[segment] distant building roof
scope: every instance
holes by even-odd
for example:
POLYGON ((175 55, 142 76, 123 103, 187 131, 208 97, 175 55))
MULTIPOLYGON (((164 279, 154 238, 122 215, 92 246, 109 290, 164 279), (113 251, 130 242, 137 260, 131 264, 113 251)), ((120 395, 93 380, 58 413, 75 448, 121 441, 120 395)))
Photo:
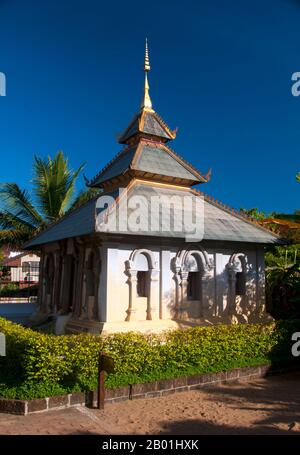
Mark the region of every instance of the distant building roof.
POLYGON ((22 253, 19 251, 12 250, 10 246, 8 245, 3 245, 0 249, 5 258, 10 258, 18 255, 22 253))
MULTIPOLYGON (((25 252, 17 253, 19 254, 7 258, 3 261, 3 265, 9 267, 20 267, 22 263, 22 257, 30 255, 31 254, 27 252, 29 251, 23 251, 25 252)), ((33 257, 36 258, 36 255, 32 254, 33 257)))
POLYGON ((20 256, 17 256, 9 258, 6 259, 2 262, 3 266, 10 267, 17 267, 21 266, 21 258, 20 256))
POLYGON ((262 220, 260 222, 261 225, 266 225, 266 226, 274 224, 285 228, 292 229, 300 229, 300 223, 294 222, 293 221, 276 218, 270 218, 262 220))

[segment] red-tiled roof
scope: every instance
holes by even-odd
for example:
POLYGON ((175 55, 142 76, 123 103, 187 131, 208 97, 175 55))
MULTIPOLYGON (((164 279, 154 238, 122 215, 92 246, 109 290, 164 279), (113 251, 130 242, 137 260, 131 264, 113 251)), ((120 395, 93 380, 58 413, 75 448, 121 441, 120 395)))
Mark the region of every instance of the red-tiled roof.
POLYGON ((21 265, 21 259, 24 255, 25 256, 31 255, 27 252, 23 252, 15 256, 8 258, 7 258, 3 261, 3 265, 5 266, 14 267, 20 267, 21 265))

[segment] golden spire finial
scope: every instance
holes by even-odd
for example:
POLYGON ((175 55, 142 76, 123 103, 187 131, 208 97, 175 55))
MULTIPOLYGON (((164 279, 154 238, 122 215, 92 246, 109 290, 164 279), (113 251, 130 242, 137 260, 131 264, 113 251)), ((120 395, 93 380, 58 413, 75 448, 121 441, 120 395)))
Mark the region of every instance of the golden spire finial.
POLYGON ((148 44, 147 39, 146 37, 145 50, 145 58, 144 65, 145 77, 144 90, 144 94, 141 105, 141 108, 144 109, 152 110, 152 104, 149 93, 149 87, 147 74, 150 70, 150 66, 148 48, 148 44))
POLYGON ((148 48, 148 44, 147 39, 146 37, 145 46, 145 57, 144 70, 145 72, 150 71, 151 68, 150 67, 149 57, 148 48))

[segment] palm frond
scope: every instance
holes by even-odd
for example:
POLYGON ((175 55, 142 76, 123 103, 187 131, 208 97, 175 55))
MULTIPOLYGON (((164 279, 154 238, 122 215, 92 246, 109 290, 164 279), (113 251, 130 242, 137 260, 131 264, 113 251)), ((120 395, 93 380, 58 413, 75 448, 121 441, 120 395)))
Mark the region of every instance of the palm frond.
POLYGON ((72 201, 74 194, 76 180, 85 165, 81 165, 76 172, 69 169, 68 159, 64 156, 63 152, 58 152, 54 158, 43 159, 35 156, 34 161, 34 177, 33 181, 34 185, 34 190, 37 200, 39 210, 42 212, 46 220, 50 222, 55 220, 62 216, 72 201))
POLYGON ((27 190, 23 190, 15 183, 4 183, 0 184, 0 188, 1 206, 4 211, 12 214, 23 220, 34 227, 38 226, 43 220, 41 216, 35 208, 31 200, 30 194, 27 190))
POLYGON ((90 200, 95 198, 99 195, 100 196, 102 190, 94 188, 89 188, 89 189, 81 191, 73 202, 68 210, 68 212, 70 212, 76 209, 84 204, 90 200))
POLYGON ((14 214, 10 212, 6 211, 1 211, 0 214, 0 228, 4 230, 17 229, 23 229, 28 231, 29 232, 33 232, 36 230, 36 226, 34 226, 25 220, 17 214, 14 214))
POLYGON ((22 248, 22 245, 31 238, 31 234, 25 231, 21 230, 15 230, 11 229, 13 230, 0 230, 0 247, 4 246, 8 246, 14 249, 22 248))

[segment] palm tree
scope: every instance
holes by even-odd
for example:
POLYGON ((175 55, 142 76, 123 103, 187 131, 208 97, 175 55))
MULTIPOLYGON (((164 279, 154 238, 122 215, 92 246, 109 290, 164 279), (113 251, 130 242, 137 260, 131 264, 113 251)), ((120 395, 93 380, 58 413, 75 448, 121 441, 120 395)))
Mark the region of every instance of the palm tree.
POLYGON ((61 150, 52 158, 43 159, 35 156, 33 170, 33 187, 32 194, 27 190, 21 189, 17 183, 5 183, 0 185, 0 246, 6 244, 14 248, 18 248, 35 234, 41 230, 48 224, 59 219, 68 211, 79 205, 94 196, 95 190, 82 191, 76 199, 75 194, 75 184, 78 177, 84 166, 82 164, 76 171, 70 170, 68 160, 61 150))

